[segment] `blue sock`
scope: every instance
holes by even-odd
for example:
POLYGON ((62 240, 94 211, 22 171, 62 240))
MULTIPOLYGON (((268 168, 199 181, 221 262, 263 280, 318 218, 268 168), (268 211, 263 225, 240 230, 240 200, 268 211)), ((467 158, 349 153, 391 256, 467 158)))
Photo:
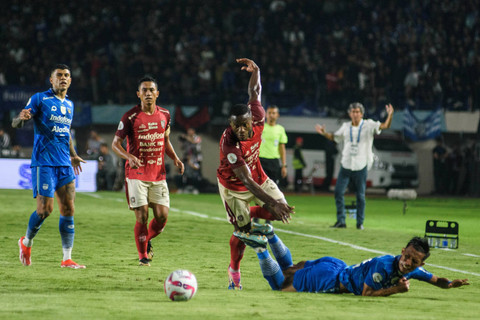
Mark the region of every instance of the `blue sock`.
POLYGON ((32 240, 36 235, 39 230, 45 219, 43 219, 38 215, 36 211, 35 211, 31 214, 27 228, 26 234, 26 238, 30 240, 32 240))
POLYGON ((272 238, 268 239, 269 244, 273 254, 275 258, 279 264, 282 270, 284 270, 292 266, 293 262, 290 250, 283 243, 280 238, 276 235, 275 234, 272 238))
POLYGON ((261 270, 264 277, 269 283, 273 290, 280 290, 283 283, 285 279, 283 274, 278 263, 270 257, 268 250, 264 250, 266 251, 257 253, 257 257, 258 257, 261 270))
POLYGON ((61 237, 62 242, 62 246, 64 249, 73 247, 74 237, 74 220, 73 216, 60 216, 59 223, 59 229, 61 237))

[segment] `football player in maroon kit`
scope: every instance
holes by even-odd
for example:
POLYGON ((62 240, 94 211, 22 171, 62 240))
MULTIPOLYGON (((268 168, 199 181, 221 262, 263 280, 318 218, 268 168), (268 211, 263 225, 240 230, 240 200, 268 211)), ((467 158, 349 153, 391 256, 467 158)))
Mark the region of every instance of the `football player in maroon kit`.
POLYGON ((170 115, 169 111, 156 105, 156 100, 159 96, 158 85, 154 78, 146 76, 139 81, 137 95, 141 102, 123 115, 112 143, 112 148, 117 155, 126 160, 125 169, 126 194, 129 207, 135 212, 136 222, 134 229, 135 240, 139 256, 139 266, 148 266, 153 254, 151 240, 163 231, 166 224, 170 205, 164 160, 164 154, 171 158, 182 175, 184 170, 184 165, 177 155, 169 139, 170 127, 170 115), (149 206, 153 209, 154 217, 147 227, 149 206), (127 138, 127 150, 123 149, 122 142, 127 138))
POLYGON ((251 73, 248 88, 249 100, 248 105, 242 104, 235 105, 231 108, 229 120, 230 126, 223 132, 220 142, 220 163, 217 173, 219 192, 225 207, 229 222, 233 225, 235 230, 230 240, 231 258, 228 270, 229 278, 229 289, 242 289, 240 281, 240 262, 243 256, 246 243, 252 246, 265 246, 267 242, 274 236, 273 227, 269 225, 262 225, 251 222, 251 218, 256 217, 269 220, 280 220, 287 224, 295 208, 288 205, 283 194, 272 180, 264 173, 259 160, 259 151, 265 119, 265 112, 260 102, 261 94, 260 69, 251 59, 242 58, 235 61, 245 65, 240 69, 251 73), (254 201, 259 205, 250 207, 250 201, 254 201))

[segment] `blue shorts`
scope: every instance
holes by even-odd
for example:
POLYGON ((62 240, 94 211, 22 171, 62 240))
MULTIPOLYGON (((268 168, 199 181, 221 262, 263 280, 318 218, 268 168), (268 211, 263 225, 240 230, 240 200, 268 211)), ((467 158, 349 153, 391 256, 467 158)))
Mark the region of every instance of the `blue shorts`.
POLYGON ((307 261, 303 269, 296 271, 294 275, 293 285, 297 292, 328 293, 335 293, 339 292, 339 282, 338 277, 339 273, 347 267, 346 263, 336 258, 330 257, 324 257, 313 261, 307 261))
POLYGON ((70 165, 69 167, 65 166, 53 167, 46 166, 44 167, 31 167, 32 176, 33 196, 35 199, 39 193, 41 196, 53 198, 56 190, 65 185, 69 183, 75 179, 75 175, 72 167, 70 165))

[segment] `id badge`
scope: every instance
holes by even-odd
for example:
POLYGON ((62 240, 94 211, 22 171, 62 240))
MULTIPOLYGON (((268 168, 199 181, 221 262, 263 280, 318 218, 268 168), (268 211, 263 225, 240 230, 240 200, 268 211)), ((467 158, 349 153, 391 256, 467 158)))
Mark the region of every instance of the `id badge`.
POLYGON ((358 153, 358 149, 359 149, 357 144, 352 144, 350 147, 350 153, 352 156, 356 156, 358 153))

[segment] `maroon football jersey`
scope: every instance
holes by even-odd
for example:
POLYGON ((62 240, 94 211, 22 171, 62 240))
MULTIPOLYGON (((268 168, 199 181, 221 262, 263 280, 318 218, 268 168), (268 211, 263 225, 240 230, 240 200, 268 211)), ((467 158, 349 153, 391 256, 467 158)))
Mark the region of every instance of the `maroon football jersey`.
POLYGON ((249 140, 243 141, 239 141, 230 126, 223 133, 220 142, 220 164, 217 173, 217 177, 222 185, 226 188, 235 191, 249 191, 236 176, 232 170, 246 164, 250 171, 254 181, 261 185, 266 181, 267 177, 261 166, 259 158, 259 150, 262 140, 261 138, 264 126, 265 116, 265 112, 259 101, 253 101, 249 104, 252 113, 253 127, 253 136, 249 140))
POLYGON ((166 175, 164 162, 165 144, 165 134, 169 134, 170 126, 170 116, 169 111, 156 105, 154 113, 150 115, 142 111, 139 104, 124 114, 119 125, 115 135, 123 139, 127 138, 127 151, 140 159, 143 165, 136 169, 131 169, 127 160, 125 170, 125 178, 147 181, 160 181, 166 179, 166 175))

